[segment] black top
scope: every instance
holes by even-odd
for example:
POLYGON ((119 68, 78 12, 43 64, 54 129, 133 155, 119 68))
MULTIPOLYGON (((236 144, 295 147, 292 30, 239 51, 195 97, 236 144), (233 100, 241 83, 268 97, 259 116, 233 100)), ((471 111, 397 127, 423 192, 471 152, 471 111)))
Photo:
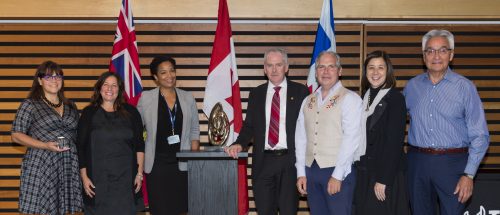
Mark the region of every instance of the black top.
POLYGON ((377 88, 371 88, 370 86, 370 94, 369 98, 368 105, 371 105, 375 98, 378 94, 379 90, 380 92, 381 87, 377 88))
POLYGON ((155 159, 161 159, 166 162, 171 163, 177 163, 178 161, 176 155, 176 153, 180 151, 180 142, 175 144, 168 144, 167 138, 172 135, 172 126, 170 114, 171 113, 175 114, 174 130, 174 134, 179 136, 180 139, 182 133, 182 129, 183 115, 178 96, 176 94, 176 100, 175 107, 169 110, 169 108, 166 101, 160 93, 158 99, 159 99, 158 106, 158 125, 157 123, 155 159))
MULTIPOLYGON (((133 133, 131 121, 123 117, 120 117, 117 112, 106 112, 103 108, 99 108, 96 112, 92 119, 92 128, 90 133, 90 142, 92 144, 92 160, 94 163, 98 162, 104 165, 108 165, 107 163, 102 161, 120 157, 129 157, 135 155, 135 151, 131 140, 133 140, 133 133)), ((94 166, 94 170, 98 168, 98 166, 94 166)))
MULTIPOLYGON (((136 108, 125 103, 123 107, 128 114, 122 115, 116 112, 107 112, 100 107, 89 106, 84 109, 80 118, 78 126, 77 145, 80 168, 86 168, 87 175, 93 182, 96 187, 105 187, 111 183, 117 183, 117 180, 130 184, 130 189, 123 190, 123 193, 128 194, 133 193, 133 180, 137 172, 137 163, 136 152, 144 152, 144 145, 142 121, 139 113, 136 108), (115 182, 109 182, 110 175, 119 176, 118 178, 114 177, 115 182)), ((85 204, 95 205, 96 198, 89 199, 87 195, 83 194, 85 204)), ((101 198, 107 196, 101 194, 99 200, 107 201, 101 198)))
MULTIPOLYGON (((91 154, 90 133, 92 130, 92 123, 93 117, 100 108, 101 107, 87 106, 83 110, 78 123, 77 139, 76 141, 77 145, 80 168, 87 168, 87 172, 91 167, 91 160, 90 158, 91 154)), ((133 140, 130 141, 135 152, 144 152, 145 144, 144 146, 143 130, 143 126, 141 116, 136 108, 128 104, 124 104, 123 107, 129 115, 127 120, 131 122, 133 134, 133 140)))

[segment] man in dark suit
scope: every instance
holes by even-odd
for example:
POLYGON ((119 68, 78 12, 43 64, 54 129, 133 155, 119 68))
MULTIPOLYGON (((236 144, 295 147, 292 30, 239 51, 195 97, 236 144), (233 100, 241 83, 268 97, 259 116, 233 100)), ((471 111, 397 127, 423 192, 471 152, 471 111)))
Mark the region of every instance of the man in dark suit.
POLYGON ((259 215, 273 215, 277 214, 284 215, 296 215, 298 204, 298 194, 295 184, 296 180, 295 157, 295 135, 296 123, 302 101, 309 93, 306 86, 287 80, 285 76, 288 71, 287 53, 284 49, 274 48, 265 52, 264 61, 264 72, 270 81, 255 88, 250 92, 246 117, 242 130, 234 144, 225 149, 229 155, 236 158, 238 153, 248 146, 249 142, 253 139, 252 182, 257 211, 259 215))

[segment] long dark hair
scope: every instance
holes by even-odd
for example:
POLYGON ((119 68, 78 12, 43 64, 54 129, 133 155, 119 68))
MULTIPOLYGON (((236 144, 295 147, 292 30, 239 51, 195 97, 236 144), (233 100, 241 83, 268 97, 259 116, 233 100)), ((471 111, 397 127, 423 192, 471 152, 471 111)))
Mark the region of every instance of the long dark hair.
POLYGON ((375 58, 381 58, 383 59, 385 63, 387 68, 386 77, 385 83, 382 84, 382 88, 385 89, 392 88, 396 87, 396 79, 395 79, 393 67, 389 56, 385 51, 377 50, 368 54, 364 62, 363 67, 361 83, 361 87, 362 95, 364 95, 366 91, 370 88, 371 84, 369 82, 367 78, 367 66, 370 61, 371 60, 375 58))
MULTIPOLYGON (((30 99, 37 100, 41 100, 44 95, 44 92, 42 87, 40 84, 41 79, 46 75, 51 76, 55 74, 57 75, 64 76, 64 73, 60 65, 52 61, 46 61, 39 65, 33 78, 33 82, 28 97, 30 99)), ((59 100, 63 102, 64 105, 68 105, 72 108, 76 108, 73 103, 68 100, 64 95, 64 80, 63 78, 61 88, 57 94, 59 100)))
POLYGON ((124 109, 125 99, 123 93, 124 95, 124 84, 121 78, 116 74, 108 71, 101 74, 98 79, 94 86, 93 93, 91 100, 90 106, 96 107, 96 108, 102 105, 103 101, 103 100, 102 96, 100 92, 107 78, 111 77, 115 77, 117 79, 118 87, 118 95, 113 105, 113 109, 119 113, 119 114, 124 116, 128 116, 128 112, 124 109))

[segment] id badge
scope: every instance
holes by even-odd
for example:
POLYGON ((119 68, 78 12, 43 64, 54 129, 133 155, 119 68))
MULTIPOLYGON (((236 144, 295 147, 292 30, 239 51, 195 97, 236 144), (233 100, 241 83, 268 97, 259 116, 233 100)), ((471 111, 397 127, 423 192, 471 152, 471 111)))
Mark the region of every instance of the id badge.
POLYGON ((170 145, 179 143, 180 141, 179 135, 171 135, 173 136, 169 136, 167 139, 169 145, 170 143, 170 145))

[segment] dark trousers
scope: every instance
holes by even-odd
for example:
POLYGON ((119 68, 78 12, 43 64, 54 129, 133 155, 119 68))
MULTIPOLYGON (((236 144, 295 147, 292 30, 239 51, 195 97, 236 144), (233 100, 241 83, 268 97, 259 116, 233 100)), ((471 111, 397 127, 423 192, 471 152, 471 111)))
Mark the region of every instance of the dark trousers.
POLYGON ((375 194, 374 189, 376 182, 376 170, 368 170, 366 166, 359 165, 357 166, 356 179, 357 177, 354 197, 355 213, 357 215, 410 215, 410 209, 407 191, 407 177, 406 172, 398 171, 394 176, 393 184, 386 184, 385 193, 385 200, 383 201, 378 200, 375 194))
POLYGON ((308 200, 308 204, 310 209, 311 215, 351 215, 354 191, 356 180, 356 171, 353 166, 351 173, 342 181, 340 192, 333 195, 328 194, 327 188, 328 186, 328 182, 334 170, 334 167, 328 168, 320 168, 315 160, 310 168, 306 166, 306 171, 308 200))
POLYGON ((296 169, 287 156, 290 155, 282 155, 264 154, 264 164, 259 174, 253 177, 253 188, 256 206, 257 211, 259 215, 275 215, 279 213, 281 215, 296 215, 298 204, 298 192, 296 186, 296 169))
POLYGON ((439 155, 434 155, 410 150, 408 153, 408 185, 412 214, 415 215, 431 215, 436 214, 437 201, 439 200, 440 206, 440 215, 455 215, 463 213, 465 205, 458 201, 458 195, 453 194, 460 177, 462 176, 467 162, 468 157, 467 153, 439 155))
POLYGON ((178 168, 178 163, 168 163, 160 159, 155 159, 153 168, 150 174, 147 174, 147 182, 150 212, 153 215, 176 215, 186 213, 188 210, 188 197, 187 172, 180 171, 178 168))

